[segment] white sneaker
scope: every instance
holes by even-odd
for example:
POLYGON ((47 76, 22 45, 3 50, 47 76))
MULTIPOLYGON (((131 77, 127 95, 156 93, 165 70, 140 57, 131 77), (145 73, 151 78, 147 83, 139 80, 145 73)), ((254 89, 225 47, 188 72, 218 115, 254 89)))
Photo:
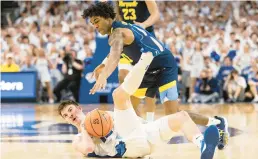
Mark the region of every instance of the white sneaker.
POLYGON ((53 104, 54 103, 54 99, 50 98, 49 101, 50 104, 53 104))
POLYGON ((256 96, 252 101, 253 103, 257 103, 258 101, 258 96, 256 96))

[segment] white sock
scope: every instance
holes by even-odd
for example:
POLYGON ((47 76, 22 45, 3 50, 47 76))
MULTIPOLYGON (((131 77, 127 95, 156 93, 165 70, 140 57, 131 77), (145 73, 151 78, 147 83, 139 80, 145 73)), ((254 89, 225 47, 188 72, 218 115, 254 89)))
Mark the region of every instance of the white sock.
POLYGON ((199 135, 195 135, 192 140, 192 141, 195 145, 201 149, 202 142, 204 138, 202 134, 197 134, 199 135))
POLYGON ((121 86, 126 92, 130 95, 134 94, 135 92, 139 87, 148 68, 154 57, 153 57, 152 53, 143 53, 141 56, 140 60, 138 62, 132 69, 128 74, 124 80, 124 81, 121 86))
POLYGON ((205 126, 217 125, 221 123, 221 121, 217 119, 213 118, 210 118, 209 116, 209 120, 207 125, 205 126))
POLYGON ((149 121, 154 121, 154 117, 155 113, 153 112, 146 112, 146 120, 149 121))

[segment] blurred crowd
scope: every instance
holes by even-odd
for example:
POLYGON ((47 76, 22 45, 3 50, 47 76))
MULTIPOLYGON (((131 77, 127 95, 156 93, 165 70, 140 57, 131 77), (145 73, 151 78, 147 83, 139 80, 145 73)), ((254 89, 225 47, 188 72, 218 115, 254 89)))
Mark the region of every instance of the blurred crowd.
MULTIPOLYGON (((161 15, 160 21, 155 26, 155 33, 159 40, 163 41, 173 53, 177 61, 179 68, 179 86, 180 98, 182 102, 206 103, 211 102, 258 102, 258 1, 236 2, 226 2, 218 1, 212 2, 206 1, 202 2, 198 1, 192 2, 173 2, 157 1, 161 15)), ((33 2, 18 2, 19 6, 18 10, 19 16, 15 21, 8 20, 8 27, 1 27, 1 72, 7 72, 30 71, 37 71, 39 81, 39 90, 45 89, 48 97, 48 102, 52 103, 55 99, 60 100, 61 96, 60 91, 65 89, 64 85, 75 85, 66 81, 72 81, 75 75, 77 79, 85 66, 92 57, 96 48, 95 35, 94 28, 90 25, 86 25, 87 21, 81 17, 83 9, 87 8, 92 2, 39 2, 35 1, 33 2)))

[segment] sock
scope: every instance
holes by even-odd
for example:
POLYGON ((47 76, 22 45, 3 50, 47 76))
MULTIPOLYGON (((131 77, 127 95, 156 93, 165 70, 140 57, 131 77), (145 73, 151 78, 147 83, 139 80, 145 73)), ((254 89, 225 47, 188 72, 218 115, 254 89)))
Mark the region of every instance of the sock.
POLYGON ((152 112, 146 112, 146 120, 149 121, 154 121, 154 114, 156 113, 152 112))
POLYGON ((213 118, 210 118, 209 116, 209 120, 207 125, 205 126, 217 125, 221 123, 221 121, 217 119, 213 118))
POLYGON ((197 147, 201 149, 202 142, 204 138, 202 134, 197 134, 199 135, 195 135, 192 140, 192 141, 197 147))
POLYGON ((143 53, 139 61, 132 69, 128 74, 124 80, 124 81, 121 86, 126 92, 130 95, 134 94, 135 92, 139 87, 148 68, 153 59, 153 56, 151 52, 149 53, 143 53))

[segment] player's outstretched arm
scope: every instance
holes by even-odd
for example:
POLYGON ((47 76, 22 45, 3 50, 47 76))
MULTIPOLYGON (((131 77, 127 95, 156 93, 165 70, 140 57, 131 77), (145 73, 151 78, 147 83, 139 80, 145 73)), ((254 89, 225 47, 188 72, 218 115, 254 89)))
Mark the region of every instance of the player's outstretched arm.
POLYGON ((123 49, 123 38, 122 31, 119 30, 121 29, 115 29, 111 35, 110 34, 109 43, 110 47, 111 45, 109 56, 107 60, 107 62, 103 70, 100 74, 94 86, 90 91, 90 94, 95 94, 95 92, 101 89, 104 89, 106 85, 107 81, 107 78, 110 76, 117 66, 119 62, 121 53, 123 49))
POLYGON ((151 1, 147 0, 145 2, 147 6, 148 10, 150 14, 150 16, 145 21, 141 23, 137 22, 134 22, 134 23, 143 27, 144 29, 155 24, 160 18, 160 15, 158 7, 156 2, 155 1, 151 1))
POLYGON ((104 68, 103 73, 105 73, 107 78, 110 76, 117 66, 119 62, 120 58, 123 48, 123 38, 122 31, 119 29, 115 29, 113 33, 111 35, 109 39, 109 45, 111 46, 109 55, 107 61, 105 65, 105 70, 104 68))
POLYGON ((92 153, 94 151, 95 145, 93 141, 87 132, 83 127, 81 130, 81 134, 77 135, 74 137, 72 145, 75 149, 76 150, 83 154, 83 155, 87 155, 88 153, 92 153))

